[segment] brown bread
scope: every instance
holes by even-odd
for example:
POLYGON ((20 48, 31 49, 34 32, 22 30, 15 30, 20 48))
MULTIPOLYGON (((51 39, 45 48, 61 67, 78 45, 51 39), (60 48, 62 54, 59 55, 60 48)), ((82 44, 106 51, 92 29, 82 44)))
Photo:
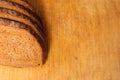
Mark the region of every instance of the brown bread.
POLYGON ((42 65, 43 63, 43 55, 46 49, 45 37, 44 33, 43 28, 41 25, 41 22, 39 22, 39 19, 37 15, 30 5, 26 2, 28 1, 20 0, 0 0, 0 65, 14 66, 17 67, 26 67, 42 65))

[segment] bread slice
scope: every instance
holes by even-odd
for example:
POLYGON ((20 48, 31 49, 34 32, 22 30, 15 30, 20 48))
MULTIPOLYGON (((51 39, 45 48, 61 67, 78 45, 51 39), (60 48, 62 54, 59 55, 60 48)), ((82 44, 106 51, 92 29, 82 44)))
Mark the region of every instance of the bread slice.
POLYGON ((44 38, 42 36, 43 35, 41 29, 39 31, 36 29, 40 29, 38 28, 39 26, 40 25, 36 22, 32 20, 32 19, 25 15, 21 14, 20 13, 13 10, 12 10, 5 8, 0 7, 0 13, 1 11, 0 16, 1 17, 2 17, 15 20, 20 21, 25 24, 30 25, 28 26, 32 27, 33 31, 34 29, 36 33, 39 34, 39 37, 40 35, 43 40, 44 38), (34 26, 35 24, 36 26, 37 27, 34 26))
POLYGON ((28 5, 30 5, 26 3, 28 2, 24 2, 24 0, 0 0, 0 65, 4 65, 18 67, 26 67, 42 65, 43 63, 43 56, 47 49, 46 48, 46 42, 44 33, 43 28, 40 22, 39 23, 39 18, 36 17, 38 17, 34 11, 33 12, 31 7, 27 8, 28 5), (11 2, 16 3, 18 4, 16 5, 20 5, 25 7, 25 9, 15 5, 11 5, 11 2))
MULTIPOLYGON (((32 11, 27 7, 25 7, 25 6, 15 2, 11 0, 0 0, 0 7, 6 8, 17 11, 28 16, 32 18, 32 19, 37 21, 35 17, 31 15, 35 15, 34 11, 32 11)), ((18 0, 14 0, 16 1, 18 0)))

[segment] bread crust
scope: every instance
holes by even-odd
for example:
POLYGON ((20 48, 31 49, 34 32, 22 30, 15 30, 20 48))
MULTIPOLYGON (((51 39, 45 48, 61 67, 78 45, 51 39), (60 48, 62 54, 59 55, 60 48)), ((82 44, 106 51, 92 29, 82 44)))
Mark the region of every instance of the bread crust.
MULTIPOLYGON (((31 10, 23 5, 20 4, 12 1, 10 0, 0 0, 0 7, 1 7, 12 9, 17 11, 18 9, 19 11, 20 13, 20 11, 26 15, 27 15, 33 19, 39 22, 38 23, 40 26, 42 23, 41 19, 39 17, 34 10, 31 10), (5 5, 6 5, 6 6, 5 7, 5 5), (9 7, 7 7, 7 6, 8 6, 9 7)), ((43 29, 44 31, 43 27, 39 27, 42 31, 43 34, 44 32, 43 29)))
MULTIPOLYGON (((42 33, 42 29, 40 27, 43 27, 40 25, 35 21, 28 16, 23 14, 19 12, 14 10, 8 9, 7 8, 2 8, 2 7, 0 7, 0 12, 1 12, 1 14, 3 14, 3 15, 0 15, 6 17, 6 18, 12 17, 13 16, 13 17, 18 17, 16 19, 19 19, 19 22, 21 20, 21 22, 23 22, 23 23, 26 22, 26 21, 29 22, 31 24, 31 26, 33 26, 32 28, 34 28, 34 29, 42 37, 42 39, 45 39, 43 38, 44 34, 42 33), (4 15, 5 15, 5 16, 4 15), (10 15, 10 16, 9 16, 10 15)), ((27 24, 27 23, 24 23, 27 24)))

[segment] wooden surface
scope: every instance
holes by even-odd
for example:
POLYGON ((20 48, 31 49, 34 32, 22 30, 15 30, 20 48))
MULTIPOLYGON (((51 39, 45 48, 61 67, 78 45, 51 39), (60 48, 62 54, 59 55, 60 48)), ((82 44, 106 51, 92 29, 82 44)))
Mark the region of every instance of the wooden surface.
POLYGON ((5 66, 0 66, 0 80, 120 80, 120 0, 30 0, 30 1, 37 9, 40 13, 42 19, 46 26, 47 31, 49 39, 50 47, 48 55, 48 57, 45 64, 41 67, 29 68, 13 68, 5 66))

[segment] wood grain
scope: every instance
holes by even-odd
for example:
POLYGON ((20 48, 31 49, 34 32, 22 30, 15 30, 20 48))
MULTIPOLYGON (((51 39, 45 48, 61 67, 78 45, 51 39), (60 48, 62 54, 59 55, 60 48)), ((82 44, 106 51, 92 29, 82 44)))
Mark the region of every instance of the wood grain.
POLYGON ((14 68, 2 66, 0 66, 0 79, 3 80, 120 80, 120 27, 120 0, 30 0, 41 16, 42 20, 43 18, 44 25, 46 25, 47 31, 49 38, 50 47, 48 55, 48 57, 45 64, 41 67, 27 68, 14 68))

